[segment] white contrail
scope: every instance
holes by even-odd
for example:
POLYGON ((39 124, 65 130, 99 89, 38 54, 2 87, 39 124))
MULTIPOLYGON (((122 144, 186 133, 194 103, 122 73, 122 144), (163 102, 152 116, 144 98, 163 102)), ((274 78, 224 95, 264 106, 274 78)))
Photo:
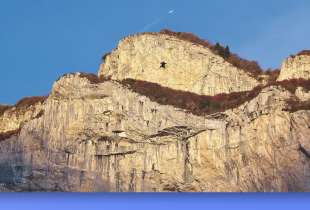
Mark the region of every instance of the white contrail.
POLYGON ((141 30, 139 31, 144 31, 148 30, 148 29, 162 21, 162 20, 165 18, 161 17, 154 20, 154 21, 144 26, 145 27, 141 30))
POLYGON ((167 13, 169 14, 173 14, 175 12, 174 8, 173 10, 171 10, 167 13))
MULTIPOLYGON (((139 32, 143 32, 149 29, 155 25, 156 25, 162 21, 168 16, 166 15, 164 15, 156 19, 150 23, 145 25, 139 32)), ((175 10, 173 9, 171 10, 169 10, 167 14, 170 15, 171 15, 175 14, 175 10)))

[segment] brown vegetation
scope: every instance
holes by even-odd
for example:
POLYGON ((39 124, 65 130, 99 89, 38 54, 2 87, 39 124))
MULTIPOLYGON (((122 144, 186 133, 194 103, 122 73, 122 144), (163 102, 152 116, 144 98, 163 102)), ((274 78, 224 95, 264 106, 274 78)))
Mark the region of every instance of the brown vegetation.
MULTIPOLYGON (((188 110, 194 114, 201 115, 206 114, 210 114, 224 111, 228 109, 234 108, 239 106, 245 102, 250 100, 257 96, 263 88, 274 85, 275 86, 280 86, 286 89, 292 93, 295 93, 297 87, 302 87, 309 91, 310 89, 310 80, 299 79, 295 79, 280 81, 276 81, 280 71, 277 69, 265 72, 266 75, 269 75, 269 81, 267 85, 263 86, 258 86, 249 91, 237 92, 226 94, 225 93, 212 96, 208 96, 200 95, 189 92, 176 90, 159 85, 159 84, 131 79, 126 79, 120 82, 135 92, 148 97, 152 100, 160 104, 169 105, 188 110)), ((96 74, 80 73, 80 77, 87 78, 91 83, 98 84, 111 79, 109 78, 99 78, 96 74)))
POLYGON ((100 83, 102 82, 102 78, 101 80, 97 75, 90 73, 80 73, 80 77, 83 78, 85 78, 89 80, 91 82, 89 83, 96 84, 100 83))
POLYGON ((102 62, 105 62, 107 56, 108 56, 112 53, 110 52, 106 53, 102 56, 101 60, 102 58, 102 62))
POLYGON ((126 79, 121 82, 135 92, 148 97, 153 101, 162 104, 166 105, 170 105, 187 110, 194 114, 199 115, 210 114, 227 110, 233 108, 237 107, 243 103, 252 99, 257 96, 262 88, 259 86, 250 91, 238 92, 227 94, 220 94, 213 96, 208 96, 200 95, 189 92, 171 89, 172 88, 163 87, 157 84, 143 81, 139 81, 131 79, 126 79))
POLYGON ((191 33, 185 32, 175 32, 168 29, 163 29, 159 32, 162 34, 165 34, 176 37, 179 39, 186 41, 192 42, 192 43, 204 46, 205 47, 211 48, 214 46, 206 40, 202 39, 195 35, 191 33))
POLYGON ((6 111, 13 108, 16 108, 16 110, 24 110, 31 106, 36 104, 38 103, 42 103, 46 100, 47 96, 35 96, 31 97, 26 97, 18 101, 15 105, 11 106, 5 105, 0 105, 0 115, 1 115, 6 111))
POLYGON ((287 103, 288 106, 283 110, 285 111, 292 112, 296 112, 300 110, 310 110, 310 101, 301 101, 294 99, 290 99, 292 100, 288 100, 287 103))
POLYGON ((195 35, 191 33, 179 32, 174 32, 170 30, 166 29, 162 29, 160 33, 169 35, 174 36, 182 40, 188 41, 208 48, 212 50, 212 52, 223 57, 226 61, 230 63, 236 67, 241 69, 247 72, 252 76, 256 78, 261 74, 263 74, 263 70, 262 69, 256 61, 249 61, 245 59, 240 58, 237 54, 234 54, 230 53, 229 48, 228 46, 224 47, 222 46, 218 43, 214 45, 207 41, 202 39, 195 35))
POLYGON ((297 56, 305 55, 310 56, 310 50, 303 50, 301 51, 296 54, 290 55, 291 58, 295 58, 297 56))
POLYGON ((266 75, 268 75, 268 82, 275 82, 279 76, 280 74, 280 69, 268 69, 263 73, 266 75))
POLYGON ((300 55, 309 55, 310 57, 310 50, 303 50, 298 53, 297 52, 298 57, 300 55))
MULTIPOLYGON (((293 79, 289 80, 286 80, 274 83, 283 87, 289 91, 294 94, 297 88, 297 87, 301 87, 305 89, 305 91, 310 91, 310 80, 300 79, 293 79)), ((301 110, 310 110, 310 101, 302 101, 295 99, 297 98, 293 98, 287 101, 287 103, 288 107, 285 110, 285 111, 294 112, 301 110)))
MULTIPOLYGON (((201 115, 210 114, 218 112, 222 112, 229 109, 235 108, 246 102, 251 100, 259 94, 263 88, 270 86, 280 86, 286 89, 292 93, 295 93, 297 87, 302 87, 309 91, 310 89, 310 80, 297 79, 287 80, 276 82, 271 82, 264 86, 258 86, 253 89, 249 91, 237 92, 233 92, 228 94, 224 93, 213 96, 200 95, 193 93, 184 91, 176 90, 158 85, 158 84, 149 82, 130 79, 124 79, 121 83, 129 88, 133 91, 146 96, 151 100, 160 104, 169 105, 180 108, 185 109, 196 115, 201 115)), ((291 110, 310 109, 310 103, 302 103, 298 101, 288 101, 291 110)))
POLYGON ((43 103, 47 98, 47 96, 34 96, 32 97, 26 97, 18 101, 14 106, 19 109, 26 108, 27 108, 38 103, 43 103))
POLYGON ((280 86, 286 89, 292 93, 294 94, 297 88, 298 87, 302 87, 307 91, 309 91, 310 89, 310 80, 300 79, 289 79, 291 80, 286 80, 274 82, 270 82, 267 86, 276 85, 280 86))
POLYGON ((99 78, 97 75, 90 73, 80 73, 80 77, 85 78, 89 80, 91 84, 97 84, 107 81, 111 80, 111 77, 104 77, 102 74, 99 78))
MULTIPOLYGON (((135 92, 148 97, 153 101, 165 105, 170 105, 187 110, 194 114, 201 115, 225 111, 225 110, 235 108, 257 96, 263 88, 274 85, 283 87, 292 93, 295 93, 297 87, 303 87, 306 91, 310 91, 310 80, 300 79, 295 79, 280 81, 275 81, 279 73, 279 70, 264 72, 272 78, 266 86, 258 86, 249 91, 237 92, 218 94, 214 96, 206 96, 184 91, 176 90, 159 85, 159 84, 131 79, 126 79, 120 82, 124 85, 128 87, 135 92)), ((39 102, 43 102, 47 97, 30 97, 20 100, 15 106, 18 108, 26 108, 39 102)), ((100 78, 94 74, 80 73, 80 77, 87 78, 90 82, 95 84, 110 80, 110 78, 100 78)), ((298 106, 294 104, 295 109, 305 107, 305 104, 298 104, 298 106)), ((296 102, 290 101, 291 105, 296 102)), ((38 116, 42 116, 43 112, 38 115, 38 116)), ((6 107, 2 110, 10 108, 6 107)))
MULTIPOLYGON (((96 84, 101 83, 105 81, 110 80, 110 78, 106 78, 103 76, 98 77, 96 74, 81 72, 79 72, 79 77, 84 78, 85 78, 92 84, 96 84)), ((65 74, 60 77, 56 80, 56 82, 60 80, 60 79, 69 75, 73 75, 77 73, 68 73, 66 74, 65 74)))
MULTIPOLYGON (((222 57, 229 63, 240 69, 241 69, 247 73, 251 76, 258 80, 260 75, 266 74, 265 73, 258 63, 257 61, 250 61, 242 58, 238 55, 230 52, 230 51, 228 46, 223 46, 218 43, 215 44, 215 45, 206 40, 200 38, 192 33, 184 32, 175 32, 168 29, 161 29, 160 33, 176 37, 181 40, 187 41, 210 49, 213 53, 218 55, 222 57)), ((278 73, 277 71, 275 72, 269 72, 268 75, 270 74, 271 76, 270 80, 274 81, 273 80, 278 73)), ((102 61, 104 62, 107 56, 111 54, 110 52, 105 54, 102 57, 102 61)), ((151 34, 155 35, 158 33, 147 32, 141 34, 151 34)), ((299 53, 305 54, 309 54, 310 53, 306 50, 299 53)))
POLYGON ((1 115, 7 110, 10 108, 11 108, 11 106, 5 105, 0 105, 0 115, 1 115))
POLYGON ((245 59, 240 58, 237 54, 232 54, 225 60, 240 69, 244 70, 249 73, 252 77, 256 78, 261 74, 263 74, 263 71, 257 62, 258 61, 249 61, 245 59))
POLYGON ((18 135, 20 131, 20 129, 16 129, 16 130, 9 131, 0 133, 0 141, 3 141, 13 136, 14 135, 18 135))

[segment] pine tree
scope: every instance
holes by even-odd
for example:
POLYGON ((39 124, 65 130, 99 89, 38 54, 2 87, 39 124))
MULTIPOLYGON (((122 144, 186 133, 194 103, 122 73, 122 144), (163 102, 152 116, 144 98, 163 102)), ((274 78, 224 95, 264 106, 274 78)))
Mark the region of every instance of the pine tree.
POLYGON ((226 46, 224 50, 223 56, 226 60, 227 59, 230 57, 230 51, 229 46, 226 46))

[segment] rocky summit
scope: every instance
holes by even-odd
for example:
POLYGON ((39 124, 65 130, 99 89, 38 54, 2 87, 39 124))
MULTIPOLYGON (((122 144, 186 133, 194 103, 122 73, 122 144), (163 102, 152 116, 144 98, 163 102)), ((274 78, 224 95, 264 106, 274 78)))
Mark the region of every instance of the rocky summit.
POLYGON ((0 191, 80 191, 87 192, 100 191, 123 192, 239 192, 310 191, 310 51, 305 50, 287 59, 280 70, 262 71, 256 62, 244 60, 219 44, 214 45, 189 33, 179 33, 166 30, 158 33, 146 33, 134 35, 121 40, 117 48, 104 56, 98 75, 75 73, 65 75, 55 82, 49 95, 45 97, 30 97, 22 99, 14 106, 0 105, 0 191))

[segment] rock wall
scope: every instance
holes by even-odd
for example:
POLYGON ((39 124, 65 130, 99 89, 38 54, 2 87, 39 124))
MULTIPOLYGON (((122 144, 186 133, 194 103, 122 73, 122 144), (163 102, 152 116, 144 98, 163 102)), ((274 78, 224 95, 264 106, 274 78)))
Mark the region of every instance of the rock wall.
POLYGON ((44 114, 25 123, 18 135, 0 142, 0 161, 2 172, 0 180, 8 190, 21 191, 37 190, 52 191, 169 191, 309 191, 309 159, 310 143, 308 137, 310 133, 309 126, 310 112, 305 110, 292 113, 285 111, 286 101, 292 97, 291 93, 282 88, 276 86, 265 88, 257 97, 235 109, 214 115, 196 116, 177 108, 152 102, 146 97, 133 92, 116 82, 110 81, 95 84, 77 74, 70 74, 56 82, 50 95, 43 105, 44 114))
POLYGON ((299 55, 295 56, 291 56, 288 58, 283 62, 280 74, 278 78, 278 82, 279 81, 290 79, 300 79, 298 78, 305 79, 310 79, 310 55, 299 55))
POLYGON ((128 78, 156 83, 178 90, 183 90, 205 95, 211 95, 249 90, 256 86, 260 83, 248 74, 227 62, 221 57, 215 54, 208 48, 164 34, 149 34, 130 36, 121 41, 116 49, 109 55, 107 55, 99 70, 99 76, 108 77, 117 80, 122 80, 128 78))
MULTIPOLYGON (((101 80, 95 75, 88 75, 80 73, 68 74, 56 81, 48 98, 29 98, 12 107, 0 106, 0 191, 65 191, 154 192, 173 191, 216 192, 281 191, 310 191, 310 128, 310 89, 303 83, 295 90, 293 86, 298 83, 291 82, 289 87, 274 82, 266 85, 271 80, 267 74, 261 76, 261 83, 242 70, 235 67, 206 47, 165 34, 147 33, 125 38, 111 54, 106 56, 105 61, 100 67, 99 76, 110 80, 101 80), (227 101, 223 102, 223 96, 212 97, 227 106, 225 110, 209 115, 182 109, 167 104, 166 98, 157 99, 139 94, 120 81, 127 78, 147 81, 176 90, 189 91, 181 95, 177 95, 177 101, 192 108, 197 100, 185 100, 193 97, 193 93, 204 95, 248 91, 226 95, 227 101), (239 106, 228 106, 240 99, 242 94, 248 100, 239 106), (254 89, 258 85, 265 85, 254 89)), ((283 64, 278 81, 297 78, 310 79, 308 50, 299 55, 288 58, 283 64)), ((220 105, 206 101, 203 105, 211 108, 220 105)), ((208 95, 203 100, 211 99, 208 95)))
POLYGON ((38 102, 26 108, 19 108, 14 106, 10 107, 3 112, 0 116, 0 133, 7 132, 19 129, 22 124, 42 114, 42 103, 38 102))

